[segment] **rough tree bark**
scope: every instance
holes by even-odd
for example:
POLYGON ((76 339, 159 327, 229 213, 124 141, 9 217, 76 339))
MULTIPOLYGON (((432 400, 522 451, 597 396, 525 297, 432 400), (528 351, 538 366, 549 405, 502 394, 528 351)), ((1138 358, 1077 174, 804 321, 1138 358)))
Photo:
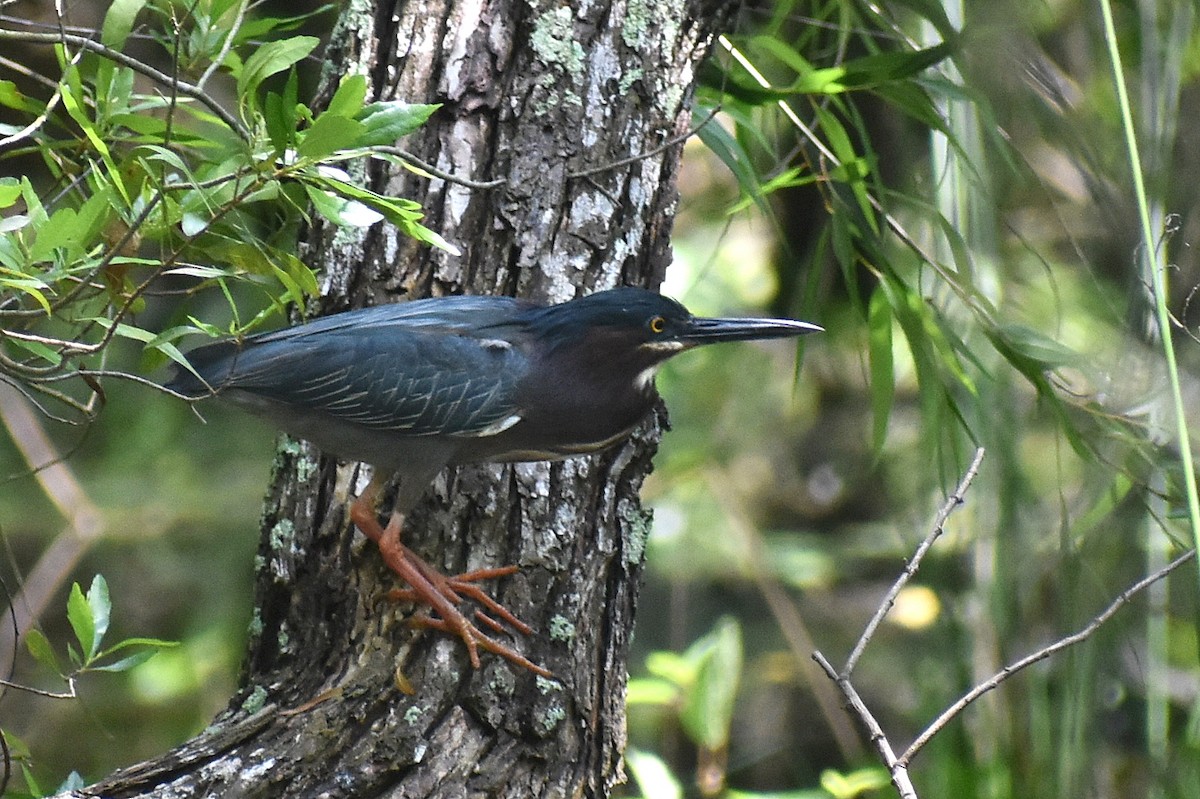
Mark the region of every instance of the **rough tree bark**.
MULTIPOLYGON (((629 443, 599 455, 557 463, 457 469, 440 476, 405 526, 409 545, 446 571, 516 563, 522 571, 493 585, 495 595, 536 630, 515 646, 559 678, 546 681, 485 653, 482 669, 472 670, 460 641, 404 624, 411 608, 382 599, 395 579, 346 518, 347 494, 365 485, 366 468, 332 461, 301 442, 283 442, 263 523, 256 611, 240 692, 209 729, 165 756, 124 770, 79 794, 93 796, 287 796, 522 797, 605 796, 622 776, 626 661, 648 519, 637 498, 659 434, 658 419, 649 419, 629 443)), ((524 0, 350 0, 328 49, 326 94, 341 73, 368 73, 378 98, 445 104, 426 128, 404 145, 418 156, 457 176, 504 181, 492 189, 469 188, 372 163, 360 177, 390 193, 423 201, 429 225, 462 250, 460 258, 425 248, 379 225, 357 239, 325 228, 313 231, 305 256, 323 272, 322 312, 423 296, 459 293, 507 293, 554 301, 619 284, 657 286, 670 259, 668 236, 676 200, 674 185, 697 67, 732 10, 725 0, 601 0, 573 4, 524 0)))

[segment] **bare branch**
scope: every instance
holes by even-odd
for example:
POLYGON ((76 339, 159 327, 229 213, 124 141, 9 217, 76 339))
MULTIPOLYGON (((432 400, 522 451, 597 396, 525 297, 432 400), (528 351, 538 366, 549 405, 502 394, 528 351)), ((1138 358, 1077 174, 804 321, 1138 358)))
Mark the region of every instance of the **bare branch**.
POLYGON ((710 123, 720 110, 719 106, 711 110, 709 114, 699 123, 684 133, 669 139, 661 145, 644 152, 611 162, 587 169, 569 173, 567 177, 573 179, 590 176, 601 172, 615 169, 653 157, 678 144, 690 138, 710 123))
POLYGON ((365 150, 365 154, 379 153, 393 156, 418 169, 436 178, 455 184, 474 189, 491 189, 505 184, 508 180, 503 178, 486 181, 477 181, 456 176, 438 168, 426 162, 400 147, 387 145, 372 147, 365 150))
POLYGON ((65 692, 56 692, 39 689, 17 683, 4 679, 0 679, 0 685, 16 690, 54 699, 76 699, 77 695, 74 678, 68 678, 68 683, 69 689, 65 692))
POLYGON ((847 709, 852 711, 861 721, 868 733, 872 746, 876 749, 889 772, 892 783, 903 799, 919 799, 908 775, 906 763, 900 762, 881 727, 859 695, 847 676, 840 675, 823 655, 818 651, 813 653, 812 657, 841 691, 847 700, 847 709))
POLYGON ((196 87, 202 90, 204 86, 211 77, 224 61, 231 49, 238 32, 242 27, 249 4, 248 0, 242 0, 238 8, 237 14, 226 36, 221 49, 197 82, 196 87))
POLYGON ((898 594, 917 571, 925 555, 944 530, 944 526, 949 516, 955 508, 962 504, 965 494, 980 468, 985 450, 978 448, 971 464, 956 488, 946 500, 937 515, 931 531, 921 543, 901 574, 885 596, 874 615, 868 623, 848 659, 842 674, 845 678, 849 678, 873 634, 892 607, 898 594))
POLYGON ((931 529, 888 592, 867 624, 840 674, 820 651, 813 652, 812 657, 839 689, 847 701, 846 708, 858 718, 868 733, 871 742, 888 771, 893 785, 903 799, 918 799, 907 771, 908 759, 896 757, 894 750, 882 728, 853 686, 850 678, 856 664, 879 625, 893 606, 897 595, 916 573, 925 555, 942 533, 948 517, 963 501, 964 496, 979 470, 985 451, 979 448, 962 479, 941 507, 931 529))
POLYGON ((1186 552, 1157 571, 1145 577, 1128 588, 1082 629, 1051 644, 1005 667, 987 680, 979 684, 948 708, 918 736, 898 760, 898 766, 905 767, 927 742, 951 720, 982 695, 995 688, 1009 677, 1035 663, 1089 638, 1125 604, 1135 595, 1166 576, 1172 571, 1193 558, 1197 551, 1193 549, 1186 552))
POLYGON ((0 29, 0 41, 22 41, 34 43, 51 44, 65 43, 87 49, 144 75, 161 84, 202 103, 244 140, 251 141, 250 133, 232 114, 197 86, 181 81, 133 58, 86 37, 65 33, 37 33, 0 29))
POLYGON ((13 621, 16 637, 0 636, 0 663, 10 661, 19 642, 44 611, 69 576, 81 557, 105 531, 105 521, 102 511, 91 499, 46 433, 31 403, 15 388, 0 382, 0 419, 45 493, 67 522, 66 527, 43 553, 11 602, 8 612, 13 621))

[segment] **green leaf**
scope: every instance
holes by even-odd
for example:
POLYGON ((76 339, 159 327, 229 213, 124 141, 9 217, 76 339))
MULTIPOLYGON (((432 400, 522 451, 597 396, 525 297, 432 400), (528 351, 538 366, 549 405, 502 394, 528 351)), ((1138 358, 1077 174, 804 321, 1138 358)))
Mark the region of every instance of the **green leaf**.
POLYGON ((100 645, 109 627, 111 612, 111 602, 107 582, 102 575, 96 574, 87 594, 87 599, 93 622, 94 635, 92 645, 92 652, 99 651, 100 645))
POLYGON ((271 91, 267 94, 264 113, 264 121, 277 158, 281 156, 294 142, 299 120, 297 105, 298 89, 298 74, 294 68, 290 72, 282 95, 271 91))
POLYGON ((120 194, 122 200, 126 205, 130 204, 130 196, 109 148, 85 109, 86 100, 77 68, 72 64, 64 72, 64 78, 59 85, 62 103, 68 114, 78 125, 106 167, 105 175, 120 194))
POLYGON ((420 127, 441 106, 437 104, 411 104, 398 101, 380 101, 366 106, 356 118, 364 126, 358 144, 363 147, 390 145, 420 127))
POLYGON ((679 697, 679 687, 672 682, 666 680, 653 678, 638 678, 628 680, 626 692, 626 702, 628 706, 643 705, 673 705, 679 697))
POLYGON ((44 224, 49 217, 37 193, 27 177, 21 177, 21 195, 26 207, 26 213, 31 224, 38 225, 44 224))
POLYGON ((67 206, 55 211, 43 226, 39 227, 29 253, 30 261, 35 262, 52 260, 55 250, 62 248, 68 251, 68 258, 70 258, 70 250, 79 244, 80 238, 77 223, 77 211, 67 206))
POLYGON ((338 4, 325 4, 305 13, 288 17, 280 17, 268 16, 247 18, 243 25, 239 30, 238 42, 260 39, 273 33, 276 34, 293 30, 299 27, 307 20, 322 14, 332 14, 338 10, 338 4))
POLYGON ((40 785, 37 781, 27 761, 23 760, 20 763, 23 778, 29 794, 33 797, 43 797, 47 793, 41 789, 40 785))
MULTIPOLYGON (((699 139, 721 160, 734 176, 744 196, 752 199, 766 215, 770 215, 771 211, 766 201, 759 178, 753 166, 749 155, 738 140, 719 124, 708 124, 700 127, 697 134, 699 139)), ((699 110, 693 114, 693 119, 698 121, 699 110)))
POLYGON ((699 661, 695 682, 686 693, 684 706, 680 715, 681 722, 693 741, 715 751, 728 742, 735 699, 739 682, 742 663, 742 644, 740 626, 732 617, 723 617, 711 632, 690 647, 684 658, 699 661))
POLYGON ((148 343, 154 340, 155 334, 149 331, 124 323, 115 323, 111 320, 103 317, 91 317, 86 320, 95 323, 107 329, 115 328, 114 332, 116 336, 137 341, 144 343, 148 343))
POLYGON ((45 635, 39 629, 33 628, 27 632, 25 640, 27 648, 34 659, 60 676, 62 672, 52 647, 45 635))
POLYGON ((132 647, 148 647, 156 649, 168 649, 177 647, 180 645, 178 641, 146 637, 132 637, 121 641, 104 651, 100 656, 109 656, 119 651, 132 647))
POLYGON ((672 773, 668 765, 658 756, 631 746, 627 750, 625 756, 626 763, 644 799, 682 799, 684 794, 682 784, 672 773))
POLYGON ((757 791, 742 791, 730 788, 725 790, 721 795, 721 799, 830 799, 829 793, 819 788, 761 792, 757 791))
POLYGON ((340 197, 330 192, 305 184, 305 190, 315 209, 324 217, 335 224, 341 226, 366 227, 383 219, 384 215, 359 202, 340 197))
POLYGON ((258 48, 246 61, 238 78, 237 96, 242 100, 254 92, 267 77, 287 69, 307 56, 319 43, 319 39, 309 36, 298 36, 282 40, 269 42, 258 48))
POLYGON ((870 299, 868 317, 871 402, 873 415, 873 449, 877 457, 882 451, 894 398, 895 383, 894 378, 894 360, 892 334, 893 317, 887 294, 883 289, 877 288, 870 299))
POLYGON ((999 326, 998 334, 1004 338, 1013 352, 1035 364, 1042 370, 1049 370, 1057 367, 1079 365, 1082 359, 1079 353, 1032 328, 1017 324, 1008 324, 999 326))
POLYGON ((101 43, 115 50, 122 50, 127 39, 132 30, 136 17, 145 4, 146 0, 113 0, 105 15, 101 35, 101 43))
POLYGON ((296 298, 297 303, 303 302, 306 296, 316 296, 320 290, 315 271, 293 253, 281 251, 273 251, 273 259, 282 262, 282 267, 276 267, 287 275, 300 293, 296 298))
POLYGON ((863 768, 846 774, 830 769, 823 771, 820 778, 821 787, 836 799, 854 799, 866 793, 886 787, 890 782, 890 778, 886 770, 879 768, 863 768))
POLYGON ((366 77, 360 74, 344 75, 335 93, 321 116, 329 115, 353 119, 364 112, 364 103, 368 88, 366 77))
POLYGON ((96 629, 91 608, 78 583, 74 583, 68 598, 67 611, 68 619, 82 652, 79 665, 87 663, 95 653, 95 643, 96 629))
POLYGON ((683 687, 689 686, 694 682, 697 669, 695 665, 683 656, 674 652, 666 651, 657 651, 652 653, 647 657, 646 664, 647 669, 650 673, 683 687))
POLYGON ((55 211, 45 223, 38 228, 34 242, 30 249, 30 260, 35 262, 53 259, 54 250, 65 249, 68 261, 82 255, 82 245, 94 241, 101 228, 110 216, 112 203, 110 190, 104 189, 89 198, 79 209, 64 207, 55 211))
POLYGON ((337 151, 352 148, 359 142, 363 129, 363 124, 345 117, 326 114, 321 114, 307 131, 300 134, 297 152, 301 157, 318 160, 337 151))
POLYGON ((41 113, 45 106, 25 96, 12 81, 0 80, 0 105, 34 115, 41 113))
POLYGON ((94 665, 90 667, 90 671, 113 672, 122 672, 127 671, 148 660, 157 653, 157 649, 146 649, 127 656, 114 662, 101 665, 94 665))
MULTIPOLYGON (((834 113, 818 105, 814 109, 830 148, 843 165, 857 161, 859 157, 849 133, 834 113)), ((861 218, 866 221, 873 233, 878 234, 878 228, 866 183, 861 177, 847 172, 847 180, 836 185, 849 187, 856 203, 861 218)))

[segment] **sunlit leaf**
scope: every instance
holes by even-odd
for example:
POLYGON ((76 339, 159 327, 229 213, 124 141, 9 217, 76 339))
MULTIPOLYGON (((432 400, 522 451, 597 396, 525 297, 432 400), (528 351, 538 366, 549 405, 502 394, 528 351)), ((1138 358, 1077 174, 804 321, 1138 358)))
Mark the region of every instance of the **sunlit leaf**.
POLYGON ((78 583, 73 583, 68 599, 67 610, 68 620, 71 626, 82 653, 79 657, 81 665, 91 659, 96 650, 96 628, 91 607, 78 583))
POLYGON ((21 194, 21 190, 20 181, 14 177, 0 177, 0 208, 6 208, 14 204, 21 194))
POLYGON ((325 110, 320 116, 338 116, 351 119, 364 112, 364 104, 368 89, 366 76, 361 74, 344 75, 340 81, 338 87, 325 110))
POLYGON ((98 651, 101 643, 109 627, 111 611, 111 602, 106 580, 102 575, 96 574, 87 594, 87 600, 93 622, 94 635, 92 643, 92 652, 98 651))
POLYGON ((329 191, 324 191, 315 187, 306 185, 305 189, 313 205, 320 214, 333 223, 344 226, 366 227, 383 219, 384 215, 360 202, 340 197, 329 191))
POLYGON ((345 117, 325 114, 319 116, 312 126, 300 135, 296 149, 299 156, 316 160, 340 150, 352 148, 359 142, 363 127, 361 123, 345 117))
POLYGON ((820 779, 822 788, 830 794, 835 799, 855 799, 868 792, 878 790, 890 784, 890 778, 886 770, 879 768, 865 768, 856 770, 846 774, 830 769, 823 771, 820 779))
POLYGON ((7 107, 33 115, 39 114, 42 107, 35 101, 22 94, 14 82, 6 80, 0 80, 0 104, 7 107))
POLYGON ((683 799, 683 788, 681 783, 671 772, 667 764, 658 756, 634 747, 629 747, 625 754, 626 763, 644 799, 683 799))
POLYGON ((675 703, 679 698, 679 687, 671 682, 666 680, 650 678, 631 678, 628 682, 626 693, 626 701, 629 706, 644 705, 669 705, 675 703))
POLYGON ((363 147, 383 145, 390 145, 420 127, 441 106, 436 104, 412 104, 399 101, 381 101, 367 105, 356 118, 363 126, 358 145, 363 147))

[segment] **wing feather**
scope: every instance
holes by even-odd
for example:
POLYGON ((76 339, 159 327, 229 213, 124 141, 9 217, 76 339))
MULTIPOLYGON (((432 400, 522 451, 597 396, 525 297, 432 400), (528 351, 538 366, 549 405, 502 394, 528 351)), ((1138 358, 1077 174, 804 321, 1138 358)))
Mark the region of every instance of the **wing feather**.
POLYGON ((516 385, 527 366, 523 353, 494 338, 486 339, 424 324, 393 324, 385 329, 373 329, 367 336, 362 329, 344 325, 324 327, 317 336, 310 331, 268 335, 247 341, 239 348, 227 346, 221 357, 196 358, 201 376, 218 392, 232 390, 267 400, 283 415, 290 407, 327 414, 332 420, 386 433, 414 436, 488 436, 514 425, 522 412, 515 402, 516 385))

